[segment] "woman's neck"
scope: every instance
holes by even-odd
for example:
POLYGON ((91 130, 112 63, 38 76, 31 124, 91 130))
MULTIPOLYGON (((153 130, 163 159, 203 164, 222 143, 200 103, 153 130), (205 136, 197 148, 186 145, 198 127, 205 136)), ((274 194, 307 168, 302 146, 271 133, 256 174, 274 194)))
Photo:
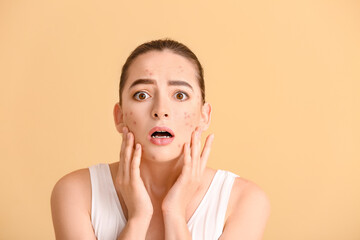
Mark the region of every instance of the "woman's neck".
POLYGON ((174 184, 181 173, 183 164, 183 159, 177 158, 170 161, 164 162, 151 161, 142 159, 140 166, 140 171, 142 179, 147 190, 150 196, 158 198, 163 198, 174 184))

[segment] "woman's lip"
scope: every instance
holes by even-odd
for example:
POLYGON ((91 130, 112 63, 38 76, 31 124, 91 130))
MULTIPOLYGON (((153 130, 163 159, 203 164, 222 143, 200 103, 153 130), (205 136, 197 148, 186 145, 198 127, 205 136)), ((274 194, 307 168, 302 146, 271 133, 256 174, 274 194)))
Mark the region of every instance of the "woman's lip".
POLYGON ((166 145, 171 143, 174 139, 173 137, 167 138, 152 138, 151 136, 150 141, 150 142, 156 145, 166 145))
POLYGON ((176 136, 175 135, 174 133, 170 128, 166 127, 157 126, 153 128, 152 128, 149 133, 150 138, 154 132, 159 131, 165 131, 169 132, 172 136, 172 138, 176 136))
POLYGON ((170 128, 157 126, 157 127, 152 128, 149 133, 148 138, 150 142, 156 145, 166 145, 171 143, 174 139, 175 135, 173 131, 170 128), (165 131, 169 132, 172 136, 173 137, 158 138, 154 138, 153 139, 152 134, 157 131, 165 131))

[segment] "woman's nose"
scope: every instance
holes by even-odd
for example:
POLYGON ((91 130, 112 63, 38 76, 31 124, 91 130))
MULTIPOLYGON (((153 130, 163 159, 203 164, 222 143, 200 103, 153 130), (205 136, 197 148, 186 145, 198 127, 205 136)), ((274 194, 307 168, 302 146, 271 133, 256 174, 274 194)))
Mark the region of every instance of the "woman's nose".
POLYGON ((168 114, 166 113, 162 114, 154 113, 153 117, 154 116, 156 118, 168 117, 168 114))
POLYGON ((157 119, 168 118, 169 116, 169 114, 170 110, 168 105, 165 99, 163 100, 158 99, 154 104, 153 108, 152 113, 151 112, 153 118, 159 118, 157 119))

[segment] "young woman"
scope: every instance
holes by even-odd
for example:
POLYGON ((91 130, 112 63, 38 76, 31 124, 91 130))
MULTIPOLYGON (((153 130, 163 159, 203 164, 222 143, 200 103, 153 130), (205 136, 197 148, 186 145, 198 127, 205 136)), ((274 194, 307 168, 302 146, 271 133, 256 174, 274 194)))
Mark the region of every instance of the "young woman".
POLYGON ((236 239, 249 240, 261 239, 269 214, 269 201, 265 194, 257 185, 230 172, 206 167, 214 135, 207 136, 204 148, 201 147, 201 133, 210 125, 211 105, 205 101, 203 70, 201 65, 194 53, 181 43, 166 39, 143 43, 131 53, 123 67, 120 82, 119 99, 114 108, 114 117, 116 128, 123 138, 119 161, 111 164, 100 164, 73 172, 60 179, 53 189, 51 200, 53 222, 57 239, 97 239, 101 240, 128 239, 176 239, 183 240, 187 239, 206 240, 213 239, 232 240, 236 239))

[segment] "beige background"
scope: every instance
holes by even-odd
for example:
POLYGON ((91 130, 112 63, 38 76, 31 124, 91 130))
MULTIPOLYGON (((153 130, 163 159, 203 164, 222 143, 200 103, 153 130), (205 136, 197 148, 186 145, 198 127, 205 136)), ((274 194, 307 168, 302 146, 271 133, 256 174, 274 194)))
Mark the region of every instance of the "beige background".
POLYGON ((209 166, 229 170, 254 181, 266 191, 271 201, 272 211, 264 240, 340 240, 360 240, 360 13, 360 1, 215 1, 143 1, 50 1, 0 0, 0 6, 0 147, 1 170, 0 179, 0 239, 54 239, 49 200, 53 185, 63 174, 98 163, 117 161, 121 139, 113 124, 112 109, 118 97, 118 84, 121 67, 131 50, 144 41, 165 37, 171 37, 188 45, 199 57, 205 69, 207 99, 213 106, 212 125, 209 131, 216 134, 209 166))

